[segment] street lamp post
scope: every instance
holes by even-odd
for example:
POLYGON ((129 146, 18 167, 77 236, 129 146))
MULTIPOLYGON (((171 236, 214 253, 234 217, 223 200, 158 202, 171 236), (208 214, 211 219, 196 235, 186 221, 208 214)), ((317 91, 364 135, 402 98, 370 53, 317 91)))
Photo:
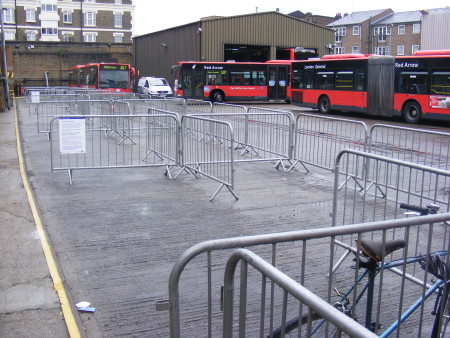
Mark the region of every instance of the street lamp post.
POLYGON ((9 90, 8 86, 7 67, 6 56, 5 37, 3 19, 3 11, 2 0, 0 0, 1 15, 0 16, 1 33, 2 49, 2 76, 4 91, 5 103, 8 110, 10 109, 9 98, 9 90))

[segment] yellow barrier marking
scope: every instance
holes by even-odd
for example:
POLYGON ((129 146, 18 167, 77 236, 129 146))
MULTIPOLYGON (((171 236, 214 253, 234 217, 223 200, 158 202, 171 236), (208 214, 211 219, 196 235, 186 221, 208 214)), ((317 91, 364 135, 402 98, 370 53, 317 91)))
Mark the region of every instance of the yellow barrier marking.
POLYGON ((50 246, 47 234, 45 230, 39 214, 35 199, 29 183, 28 177, 26 173, 21 144, 18 121, 17 104, 18 103, 14 102, 15 124, 17 149, 20 171, 23 183, 28 199, 35 223, 40 239, 44 254, 53 282, 53 286, 58 295, 66 324, 70 337, 75 338, 81 337, 81 335, 68 299, 64 284, 60 276, 51 246, 50 246))

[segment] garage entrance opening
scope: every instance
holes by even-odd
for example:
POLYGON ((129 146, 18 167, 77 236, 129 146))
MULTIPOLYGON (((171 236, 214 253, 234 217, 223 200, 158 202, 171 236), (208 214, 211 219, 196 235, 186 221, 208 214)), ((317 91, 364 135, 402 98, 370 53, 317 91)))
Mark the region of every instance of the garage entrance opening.
POLYGON ((239 45, 225 44, 224 49, 224 61, 247 62, 265 62, 269 60, 270 52, 270 46, 246 45, 239 45))

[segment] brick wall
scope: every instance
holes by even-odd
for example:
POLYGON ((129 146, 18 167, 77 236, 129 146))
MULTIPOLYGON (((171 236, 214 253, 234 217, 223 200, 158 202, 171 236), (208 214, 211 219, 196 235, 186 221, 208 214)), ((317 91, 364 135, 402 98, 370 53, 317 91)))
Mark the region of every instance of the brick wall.
POLYGON ((7 60, 8 70, 14 72, 14 78, 11 84, 16 89, 18 85, 25 86, 40 86, 45 85, 45 72, 48 72, 49 81, 49 85, 56 86, 67 85, 68 69, 76 65, 94 62, 113 62, 133 64, 132 49, 132 44, 76 43, 23 42, 11 42, 6 44, 7 52, 7 60))

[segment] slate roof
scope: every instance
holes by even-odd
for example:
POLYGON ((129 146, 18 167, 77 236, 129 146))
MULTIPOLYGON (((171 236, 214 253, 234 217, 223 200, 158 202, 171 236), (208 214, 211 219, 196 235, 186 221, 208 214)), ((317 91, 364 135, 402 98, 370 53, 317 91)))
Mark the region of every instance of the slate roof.
POLYGON ((386 17, 372 23, 373 25, 382 24, 388 24, 403 23, 416 22, 420 22, 421 20, 422 13, 418 10, 415 11, 399 12, 392 13, 391 15, 390 15, 386 17))
POLYGON ((388 9, 380 9, 378 10, 364 11, 358 12, 354 12, 335 21, 334 21, 326 26, 335 26, 359 24, 368 20, 372 17, 374 17, 382 13, 388 9))

